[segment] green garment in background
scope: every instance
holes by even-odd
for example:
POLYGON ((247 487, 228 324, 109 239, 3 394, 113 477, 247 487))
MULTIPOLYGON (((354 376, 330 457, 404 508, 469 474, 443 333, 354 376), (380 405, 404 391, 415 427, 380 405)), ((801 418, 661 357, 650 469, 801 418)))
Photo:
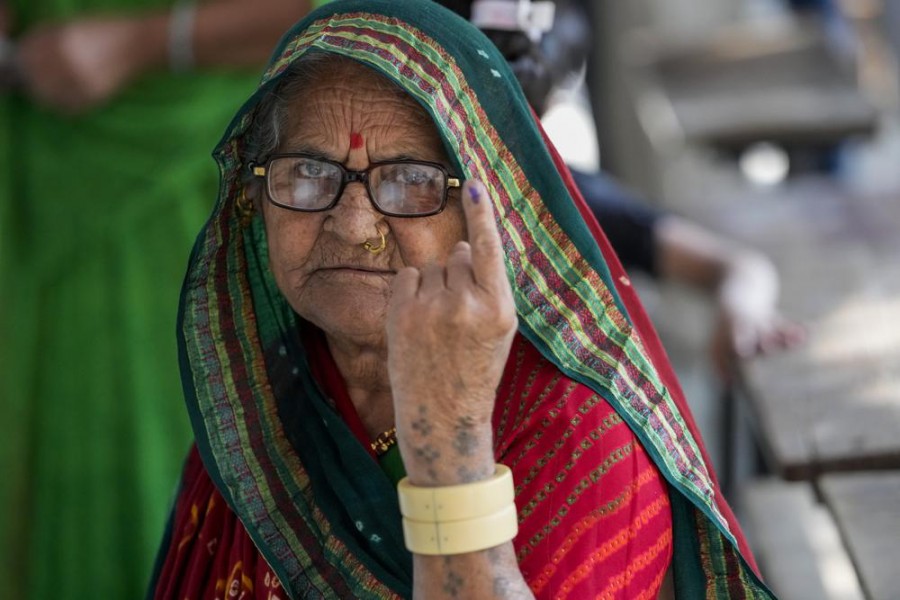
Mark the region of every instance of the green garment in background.
MULTIPOLYGON (((138 81, 108 105, 79 117, 66 117, 37 107, 20 95, 0 96, 0 422, 4 423, 0 443, 0 597, 22 599, 138 598, 143 595, 182 461, 192 435, 183 406, 174 332, 179 290, 193 239, 215 200, 219 175, 208 150, 216 145, 221 129, 256 85, 257 74, 208 72, 173 75, 161 72, 138 81)), ((165 8, 167 0, 11 0, 14 37, 38 24, 98 13, 112 14, 165 8)))

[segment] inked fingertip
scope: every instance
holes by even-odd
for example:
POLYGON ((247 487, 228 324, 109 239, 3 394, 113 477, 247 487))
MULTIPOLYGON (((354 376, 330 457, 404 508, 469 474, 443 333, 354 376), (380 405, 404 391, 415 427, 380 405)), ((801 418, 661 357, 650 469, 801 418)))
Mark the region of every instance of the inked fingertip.
POLYGON ((478 204, 481 199, 481 192, 480 187, 476 184, 471 184, 468 188, 469 195, 473 203, 478 204))

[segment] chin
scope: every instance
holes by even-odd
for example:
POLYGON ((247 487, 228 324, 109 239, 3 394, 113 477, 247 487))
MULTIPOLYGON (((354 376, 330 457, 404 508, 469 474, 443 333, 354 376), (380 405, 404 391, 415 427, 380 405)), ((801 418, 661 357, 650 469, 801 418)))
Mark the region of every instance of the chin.
POLYGON ((317 303, 312 306, 299 307, 298 314, 317 326, 330 336, 352 338, 362 340, 383 339, 386 334, 386 327, 388 299, 381 295, 360 293, 334 300, 317 303))

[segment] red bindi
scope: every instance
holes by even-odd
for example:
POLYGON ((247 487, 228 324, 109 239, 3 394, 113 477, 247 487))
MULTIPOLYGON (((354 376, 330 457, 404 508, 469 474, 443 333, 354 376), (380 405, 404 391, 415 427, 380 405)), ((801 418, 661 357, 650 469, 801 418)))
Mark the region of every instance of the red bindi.
POLYGON ((350 149, 358 149, 364 146, 364 139, 361 134, 356 132, 352 132, 350 136, 350 149))

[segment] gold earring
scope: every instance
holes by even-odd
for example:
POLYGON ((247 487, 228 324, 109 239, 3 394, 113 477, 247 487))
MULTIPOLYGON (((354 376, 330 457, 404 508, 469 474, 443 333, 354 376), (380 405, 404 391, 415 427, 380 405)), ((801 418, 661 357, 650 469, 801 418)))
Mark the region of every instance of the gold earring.
POLYGON ((247 198, 245 188, 242 188, 241 192, 235 204, 236 214, 239 220, 241 227, 247 227, 251 222, 255 212, 255 207, 253 201, 247 198))
POLYGON ((363 245, 364 249, 374 255, 380 254, 382 252, 386 249, 386 239, 384 233, 379 232, 380 238, 380 244, 376 247, 371 241, 367 241, 361 245, 363 245))

